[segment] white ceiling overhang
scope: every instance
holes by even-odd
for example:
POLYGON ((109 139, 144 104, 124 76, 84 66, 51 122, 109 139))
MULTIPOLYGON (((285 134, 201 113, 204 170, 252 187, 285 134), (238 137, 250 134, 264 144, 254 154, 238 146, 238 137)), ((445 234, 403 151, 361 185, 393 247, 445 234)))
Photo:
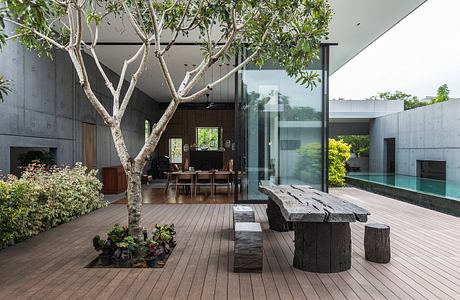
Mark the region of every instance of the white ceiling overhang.
MULTIPOLYGON (((329 39, 323 42, 330 43, 335 43, 339 45, 331 47, 330 64, 330 72, 333 73, 353 58, 374 41, 426 1, 427 0, 330 0, 334 14, 330 27, 329 39)), ((96 48, 100 61, 115 72, 120 73, 124 61, 135 53, 139 46, 129 44, 139 41, 129 25, 117 20, 113 20, 100 29, 99 40, 100 44, 96 48)), ((176 85, 180 83, 185 71, 201 61, 201 55, 198 46, 188 45, 177 45, 172 47, 166 59, 171 73, 176 85)), ((152 53, 150 57, 150 63, 138 83, 139 88, 158 102, 166 102, 170 100, 169 95, 159 68, 152 53)), ((210 100, 214 102, 228 102, 233 100, 234 80, 230 80, 214 90, 210 100)), ((212 72, 207 75, 207 81, 215 78, 232 66, 233 61, 221 65, 217 65, 212 72)), ((197 36, 186 37, 180 37, 177 42, 186 43, 192 43, 197 41, 197 36)), ((126 78, 128 81, 130 76, 128 71, 126 78)))

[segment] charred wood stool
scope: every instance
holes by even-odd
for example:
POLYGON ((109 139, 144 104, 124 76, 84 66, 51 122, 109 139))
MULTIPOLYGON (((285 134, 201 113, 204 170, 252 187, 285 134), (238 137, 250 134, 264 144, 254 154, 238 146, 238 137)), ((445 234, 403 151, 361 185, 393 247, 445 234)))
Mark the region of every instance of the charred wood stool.
POLYGON ((263 249, 262 230, 259 223, 251 222, 236 222, 235 225, 234 257, 234 272, 239 273, 257 272, 258 273, 262 272, 263 260, 263 249))
POLYGON ((390 229, 389 225, 373 223, 375 224, 367 224, 365 227, 365 235, 364 239, 365 255, 366 260, 373 262, 380 263, 388 263, 391 259, 390 236, 390 229))

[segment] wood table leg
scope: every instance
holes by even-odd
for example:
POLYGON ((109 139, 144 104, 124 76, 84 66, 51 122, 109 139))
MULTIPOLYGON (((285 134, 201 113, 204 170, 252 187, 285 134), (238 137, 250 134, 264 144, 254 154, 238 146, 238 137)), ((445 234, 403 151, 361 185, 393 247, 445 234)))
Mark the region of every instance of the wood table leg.
POLYGON ((345 271, 351 268, 351 231, 349 223, 307 223, 300 222, 294 224, 295 234, 295 247, 293 265, 296 268, 311 272, 326 273, 332 273, 345 271))
POLYGON ((269 197, 267 208, 266 210, 269 223, 269 228, 276 231, 281 232, 285 232, 290 230, 291 229, 290 223, 286 222, 284 218, 281 213, 279 206, 272 200, 269 197))

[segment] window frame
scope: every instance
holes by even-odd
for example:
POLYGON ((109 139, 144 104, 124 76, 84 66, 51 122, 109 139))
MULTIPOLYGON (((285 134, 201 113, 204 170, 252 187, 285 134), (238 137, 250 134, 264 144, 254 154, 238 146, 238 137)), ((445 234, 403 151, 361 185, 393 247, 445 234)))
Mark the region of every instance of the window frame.
POLYGON ((208 149, 206 150, 213 151, 219 151, 219 150, 222 146, 222 140, 223 132, 223 128, 218 126, 198 126, 196 127, 195 128, 195 143, 197 147, 197 149, 200 149, 200 145, 201 146, 198 140, 199 136, 198 133, 199 129, 217 129, 218 136, 217 137, 217 143, 216 147, 211 149, 208 144, 208 149))

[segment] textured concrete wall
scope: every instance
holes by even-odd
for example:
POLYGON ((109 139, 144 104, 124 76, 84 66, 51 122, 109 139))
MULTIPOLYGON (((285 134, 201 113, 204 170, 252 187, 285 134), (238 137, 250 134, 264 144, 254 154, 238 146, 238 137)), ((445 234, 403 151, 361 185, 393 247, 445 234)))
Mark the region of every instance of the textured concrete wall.
POLYGON ((403 111, 404 109, 404 102, 401 100, 329 100, 329 107, 330 119, 351 119, 355 118, 359 119, 368 118, 373 118, 382 116, 403 111))
MULTIPOLYGON (((45 58, 40 58, 17 43, 9 43, 0 54, 0 69, 6 78, 13 80, 15 90, 7 96, 4 103, 0 104, 0 169, 4 173, 8 173, 10 166, 10 147, 46 147, 57 148, 57 164, 71 164, 82 160, 82 149, 81 122, 87 122, 97 124, 97 168, 119 164, 119 160, 114 148, 110 132, 86 98, 79 84, 69 58, 66 53, 58 51, 53 60, 45 58)), ((144 143, 144 120, 148 119, 154 122, 159 116, 158 104, 140 90, 136 90, 125 114, 122 124, 129 151, 134 155, 144 143)), ((111 98, 103 80, 89 56, 84 56, 87 62, 91 85, 99 98, 106 108, 111 111, 111 98)), ((119 75, 107 69, 108 76, 114 82, 118 82, 119 75)))
POLYGON ((446 172, 447 180, 460 183, 460 100, 451 100, 446 102, 432 105, 382 117, 376 119, 371 121, 370 128, 371 143, 370 148, 370 172, 381 172, 385 171, 384 138, 396 138, 396 172, 399 174, 417 176, 417 160, 427 160, 446 161, 446 172))

